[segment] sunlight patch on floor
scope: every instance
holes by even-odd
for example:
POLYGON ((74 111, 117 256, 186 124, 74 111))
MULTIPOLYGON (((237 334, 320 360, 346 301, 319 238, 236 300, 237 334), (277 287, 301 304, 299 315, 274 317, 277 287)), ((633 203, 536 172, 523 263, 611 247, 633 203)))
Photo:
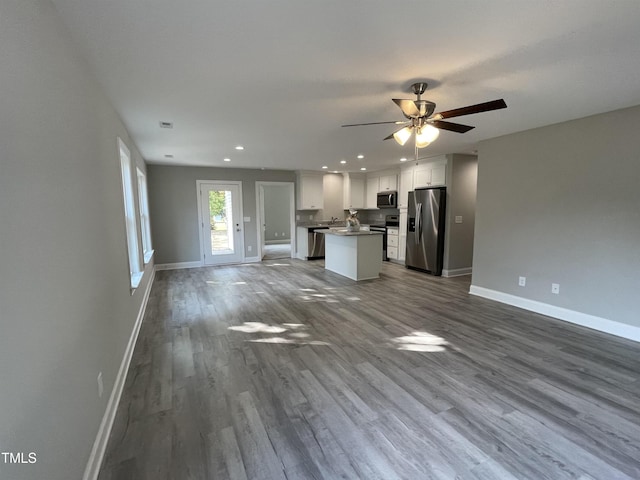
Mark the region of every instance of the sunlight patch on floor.
POLYGON ((441 352, 446 350, 445 346, 450 344, 447 341, 441 337, 425 332, 415 331, 408 335, 394 338, 391 340, 395 345, 398 350, 421 352, 441 352))
POLYGON ((244 322, 243 325, 227 327, 229 330, 251 334, 283 334, 285 335, 262 338, 257 338, 246 340, 252 343, 286 344, 309 345, 318 345, 327 346, 331 343, 311 339, 313 334, 302 331, 308 329, 308 325, 300 324, 286 323, 279 325, 270 325, 260 322, 244 322))
POLYGON ((244 322, 244 324, 240 326, 231 326, 227 328, 230 330, 237 331, 245 333, 281 333, 287 331, 287 328, 282 328, 284 327, 270 325, 260 322, 244 322))

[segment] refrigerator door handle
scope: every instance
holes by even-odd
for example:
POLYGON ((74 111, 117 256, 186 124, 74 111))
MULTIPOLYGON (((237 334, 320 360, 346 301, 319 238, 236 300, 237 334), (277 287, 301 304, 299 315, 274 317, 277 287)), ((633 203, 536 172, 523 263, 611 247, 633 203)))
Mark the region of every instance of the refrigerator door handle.
POLYGON ((416 223, 415 227, 416 233, 416 243, 420 243, 422 235, 422 203, 417 203, 416 208, 416 223))

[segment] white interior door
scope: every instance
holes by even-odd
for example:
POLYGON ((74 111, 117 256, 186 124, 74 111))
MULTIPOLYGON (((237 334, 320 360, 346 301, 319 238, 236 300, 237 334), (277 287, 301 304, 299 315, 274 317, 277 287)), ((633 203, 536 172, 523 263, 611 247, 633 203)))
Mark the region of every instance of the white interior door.
POLYGON ((200 183, 200 203, 203 253, 205 265, 215 265, 242 262, 244 257, 243 252, 242 212, 241 203, 241 187, 239 183, 227 182, 214 183, 200 183))

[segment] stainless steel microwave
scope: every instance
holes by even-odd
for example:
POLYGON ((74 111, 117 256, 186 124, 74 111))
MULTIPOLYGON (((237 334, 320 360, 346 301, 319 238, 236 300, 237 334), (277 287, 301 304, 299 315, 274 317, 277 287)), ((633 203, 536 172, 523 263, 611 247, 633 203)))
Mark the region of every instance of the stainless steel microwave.
POLYGON ((386 191, 384 192, 379 192, 377 195, 377 208, 397 208, 397 191, 386 191))

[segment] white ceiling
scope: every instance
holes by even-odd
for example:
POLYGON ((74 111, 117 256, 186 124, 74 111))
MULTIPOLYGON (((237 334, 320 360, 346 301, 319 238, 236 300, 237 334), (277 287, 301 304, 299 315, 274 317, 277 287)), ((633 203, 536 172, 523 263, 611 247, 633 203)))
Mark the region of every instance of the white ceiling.
POLYGON ((421 152, 421 156, 472 152, 483 139, 640 104, 640 0, 449 0, 445 1, 303 0, 188 0, 53 0, 147 162, 161 164, 320 170, 322 164, 339 171, 376 170, 399 165, 399 158, 414 156, 409 141, 405 148, 383 138, 398 128, 393 125, 340 128, 341 124, 404 119, 392 98, 415 98, 408 88, 413 81, 426 79, 430 86, 423 98, 437 103, 436 112, 504 97, 508 109, 456 118, 455 122, 477 126, 465 134, 442 131, 439 139, 421 152), (159 121, 174 122, 173 130, 159 129, 159 121), (240 153, 233 148, 240 143, 246 148, 240 153))

